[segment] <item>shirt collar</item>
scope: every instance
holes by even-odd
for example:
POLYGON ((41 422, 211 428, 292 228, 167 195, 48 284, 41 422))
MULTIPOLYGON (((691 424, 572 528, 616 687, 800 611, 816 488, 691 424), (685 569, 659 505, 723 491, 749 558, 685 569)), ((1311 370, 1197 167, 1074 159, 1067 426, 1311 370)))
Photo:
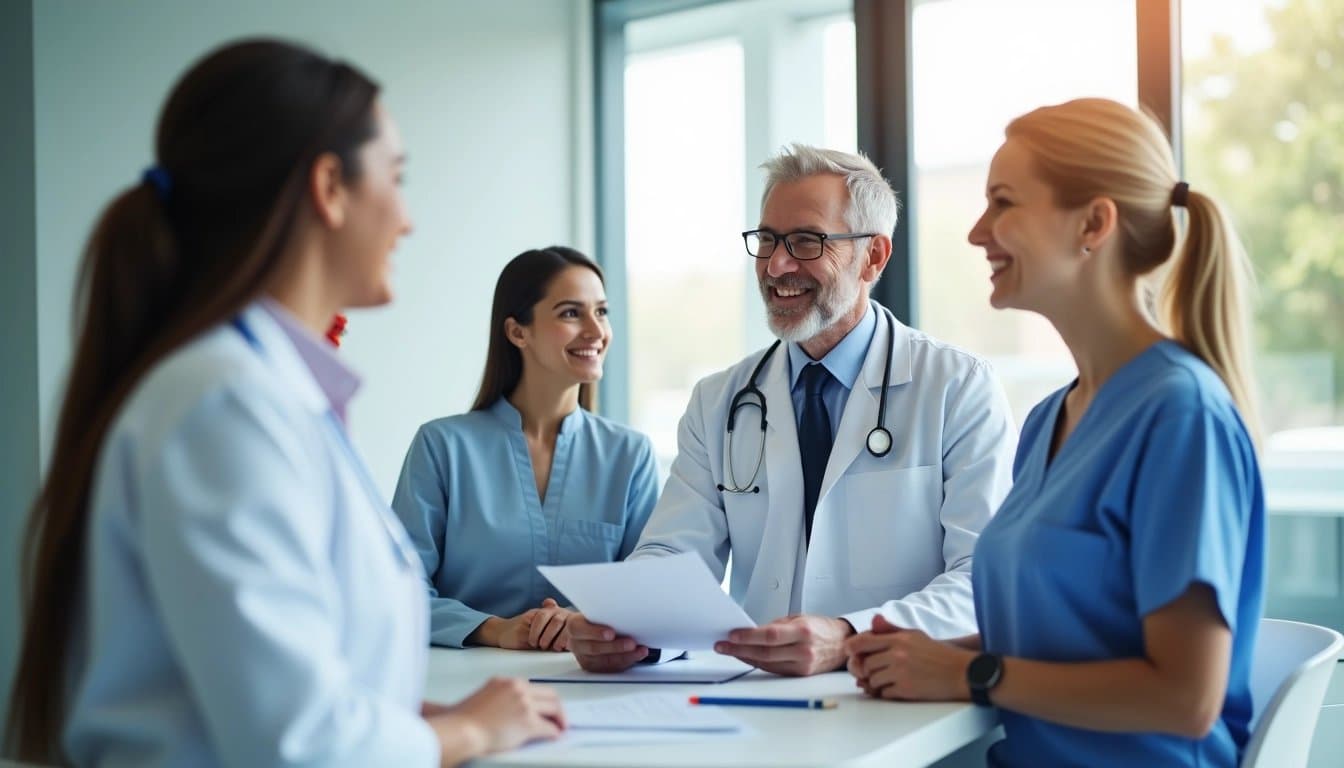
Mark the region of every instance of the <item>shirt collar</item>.
MULTIPOLYGON (((500 397, 489 409, 494 415, 510 427, 518 430, 522 430, 522 420, 521 413, 510 403, 506 397, 500 397)), ((565 436, 576 430, 584 418, 585 409, 580 406, 563 418, 558 431, 558 436, 565 436)))
POLYGON ((320 339, 298 321, 284 306, 270 298, 263 298, 258 304, 268 317, 275 321, 312 377, 330 407, 344 420, 348 405, 361 384, 360 377, 339 358, 331 344, 324 339, 320 339))
MULTIPOLYGON (((869 303, 862 319, 832 350, 819 361, 836 380, 848 390, 852 389, 863 367, 876 325, 876 318, 873 306, 869 303)), ((791 370, 790 375, 791 390, 797 387, 799 377, 804 367, 813 361, 798 343, 789 343, 787 347, 791 370)))

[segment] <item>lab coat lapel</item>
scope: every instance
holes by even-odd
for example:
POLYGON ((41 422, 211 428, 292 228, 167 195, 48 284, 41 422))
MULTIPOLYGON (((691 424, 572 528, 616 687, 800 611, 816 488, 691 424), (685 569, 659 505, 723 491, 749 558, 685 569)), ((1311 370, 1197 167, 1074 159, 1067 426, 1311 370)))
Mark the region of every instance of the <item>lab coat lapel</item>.
MULTIPOLYGON (((763 376, 762 386, 769 408, 766 438, 766 471, 771 521, 767 525, 762 548, 777 552, 801 553, 803 545, 803 487, 800 450, 797 435, 796 418, 789 386, 789 364, 787 351, 781 348, 772 358, 763 376)), ((789 564, 785 583, 791 583, 796 557, 784 557, 780 562, 789 564)))
MULTIPOLYGON (((877 312, 877 325, 862 368, 844 408, 820 491, 819 505, 861 452, 867 451, 867 436, 876 425, 883 378, 886 367, 888 350, 892 349, 892 367, 889 388, 910 382, 911 378, 907 339, 903 325, 896 322, 894 338, 888 329, 888 310, 875 304, 877 312)), ((892 415, 889 407, 886 426, 895 440, 901 439, 897 427, 890 423, 892 415)))

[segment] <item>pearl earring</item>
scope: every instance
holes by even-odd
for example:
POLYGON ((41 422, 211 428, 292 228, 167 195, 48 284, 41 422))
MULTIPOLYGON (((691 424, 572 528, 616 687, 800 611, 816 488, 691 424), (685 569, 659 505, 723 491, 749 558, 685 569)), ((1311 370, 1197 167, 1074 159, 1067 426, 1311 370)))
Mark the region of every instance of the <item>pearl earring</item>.
POLYGON ((1091 248, 1087 246, 1083 246, 1081 250, 1083 255, 1090 255, 1091 251, 1091 248))

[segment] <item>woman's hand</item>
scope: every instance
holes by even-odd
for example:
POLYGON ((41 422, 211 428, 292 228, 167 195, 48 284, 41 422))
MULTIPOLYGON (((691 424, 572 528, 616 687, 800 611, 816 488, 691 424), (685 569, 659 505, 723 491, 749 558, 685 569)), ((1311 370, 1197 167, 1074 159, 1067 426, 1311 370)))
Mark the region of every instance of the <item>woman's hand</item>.
POLYGON ((540 609, 531 609, 512 618, 492 617, 488 618, 474 631, 467 638, 468 642, 476 644, 514 650, 529 650, 534 647, 529 640, 530 629, 540 609))
POLYGON ((974 652, 950 643, 934 640, 921 631, 901 629, 891 624, 879 615, 874 618, 872 630, 850 638, 845 645, 850 657, 847 667, 856 680, 857 685, 870 695, 887 699, 942 701, 969 699, 969 689, 966 682, 966 669, 975 656, 974 652))
POLYGON ((552 598, 546 598, 539 609, 534 609, 528 636, 529 646, 540 650, 567 651, 569 646, 569 636, 566 627, 568 619, 576 613, 561 607, 552 598))
POLYGON ((468 642, 513 650, 530 650, 534 649, 564 651, 569 650, 569 636, 567 625, 569 618, 578 614, 559 606, 555 600, 546 597, 540 608, 531 609, 512 618, 490 617, 468 636, 468 642))
POLYGON ((448 707, 426 703, 421 710, 440 740, 442 765, 452 766, 481 755, 513 749, 532 740, 556 738, 564 729, 566 724, 558 695, 552 689, 533 685, 519 679, 509 678, 493 678, 477 691, 456 705, 448 707))

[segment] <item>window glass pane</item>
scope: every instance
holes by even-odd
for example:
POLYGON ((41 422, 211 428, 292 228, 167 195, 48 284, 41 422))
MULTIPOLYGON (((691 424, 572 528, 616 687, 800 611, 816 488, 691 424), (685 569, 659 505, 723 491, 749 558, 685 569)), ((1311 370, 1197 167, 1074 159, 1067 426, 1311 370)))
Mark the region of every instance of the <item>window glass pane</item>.
POLYGON ((630 346, 630 421, 651 436, 665 468, 675 454, 676 427, 696 380, 744 354, 742 334, 730 331, 742 327, 747 257, 740 236, 744 214, 743 50, 738 40, 729 39, 628 56, 625 77, 626 256, 630 338, 616 341, 630 346), (714 115, 712 120, 692 119, 696 115, 714 115))
POLYGON ((1072 361, 1054 329, 1039 316, 1023 312, 993 310, 988 303, 990 273, 982 252, 966 243, 967 233, 984 208, 984 183, 991 157, 1003 141, 1003 128, 1013 118, 1035 107, 1085 96, 1105 97, 1137 105, 1134 0, 1014 0, 925 0, 916 4, 913 17, 913 95, 916 208, 909 212, 917 232, 918 325, 927 332, 990 358, 1004 384, 1019 425, 1035 403, 1075 375, 1072 361), (1080 34, 1080 30, 1105 30, 1105 34, 1080 34))
POLYGON ((759 165, 785 143, 798 141, 853 150, 857 142, 854 29, 849 0, 736 0, 645 19, 627 25, 624 106, 627 300, 630 338, 616 341, 630 346, 630 423, 651 436, 662 467, 666 470, 676 453, 676 427, 696 380, 732 364, 771 341, 753 267, 739 233, 756 225, 763 178, 759 165))
POLYGON ((824 47, 822 64, 824 68, 824 146, 833 149, 852 152, 857 150, 857 121, 856 54, 855 28, 852 18, 848 16, 823 22, 824 47))
POLYGON ((1185 0, 1182 9, 1184 76, 1184 161, 1191 184, 1217 197, 1228 209, 1256 267, 1258 293, 1254 332, 1266 443, 1263 461, 1270 514, 1269 614, 1344 627, 1341 560, 1344 512, 1344 130, 1344 3, 1309 0, 1185 0))

